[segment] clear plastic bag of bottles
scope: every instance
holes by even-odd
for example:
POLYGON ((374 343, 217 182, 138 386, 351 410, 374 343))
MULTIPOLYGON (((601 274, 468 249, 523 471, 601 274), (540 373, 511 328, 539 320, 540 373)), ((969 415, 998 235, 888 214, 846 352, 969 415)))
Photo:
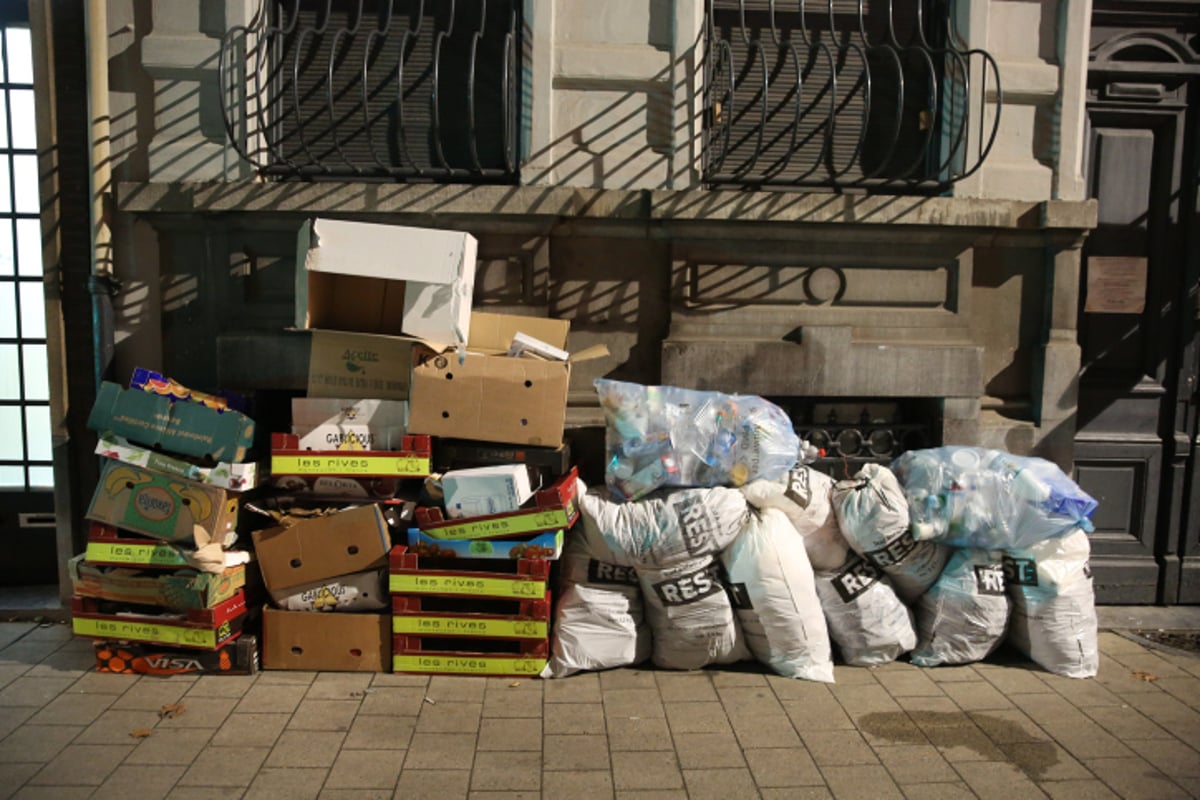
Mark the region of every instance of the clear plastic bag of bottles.
POLYGON ((596 379, 595 383, 607 423, 606 483, 615 496, 622 500, 638 499, 663 486, 739 486, 758 478, 776 480, 798 462, 801 444, 785 411, 761 397, 596 379))

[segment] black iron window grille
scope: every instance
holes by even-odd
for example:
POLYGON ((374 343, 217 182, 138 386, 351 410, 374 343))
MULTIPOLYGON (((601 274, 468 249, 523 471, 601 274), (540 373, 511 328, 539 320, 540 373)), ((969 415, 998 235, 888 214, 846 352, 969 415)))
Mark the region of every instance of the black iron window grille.
POLYGON ((986 51, 961 47, 953 21, 953 0, 797 0, 787 3, 770 0, 708 0, 706 30, 703 174, 708 185, 751 187, 830 187, 925 193, 940 192, 979 169, 996 139, 1002 102, 997 62, 986 51))
POLYGON ((264 176, 278 178, 380 179, 514 183, 518 168, 522 45, 520 3, 513 0, 372 0, 267 0, 251 24, 232 28, 223 37, 219 67, 221 105, 226 132, 235 149, 264 176))

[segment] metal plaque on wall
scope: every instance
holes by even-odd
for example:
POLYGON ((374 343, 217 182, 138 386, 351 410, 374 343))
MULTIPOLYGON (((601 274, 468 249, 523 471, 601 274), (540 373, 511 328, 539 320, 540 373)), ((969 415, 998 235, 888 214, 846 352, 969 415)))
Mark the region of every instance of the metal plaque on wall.
POLYGON ((1087 279, 1085 313, 1137 314, 1144 310, 1146 293, 1147 261, 1146 257, 1102 257, 1094 256, 1087 259, 1087 279))

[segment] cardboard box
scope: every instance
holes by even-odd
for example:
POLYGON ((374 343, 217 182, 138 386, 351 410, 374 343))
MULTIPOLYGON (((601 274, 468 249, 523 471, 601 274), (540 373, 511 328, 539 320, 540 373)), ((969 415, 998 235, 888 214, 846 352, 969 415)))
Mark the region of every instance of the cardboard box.
POLYGON ((299 437, 300 449, 325 450, 398 450, 407 431, 408 401, 374 399, 294 398, 292 402, 292 433, 299 437))
POLYGON ((358 450, 304 450, 299 447, 299 438, 293 434, 273 433, 272 438, 271 472, 273 476, 290 475, 307 475, 415 478, 429 475, 431 468, 431 438, 423 435, 408 435, 401 438, 399 451, 358 450))
POLYGON ((187 674, 254 675, 259 671, 258 638, 248 634, 242 635, 212 651, 192 650, 133 642, 104 640, 95 642, 97 672, 125 674, 143 674, 163 676, 187 674))
POLYGON ((318 330, 311 332, 306 392, 309 398, 341 398, 351 394, 366 397, 401 400, 408 400, 414 351, 421 344, 415 340, 400 337, 318 330))
POLYGON ((409 549, 418 555, 442 558, 487 558, 504 559, 539 558, 554 560, 561 556, 565 531, 548 532, 525 538, 515 539, 447 540, 430 536, 413 527, 407 533, 409 549))
POLYGON ((298 240, 297 277, 297 327, 395 335, 405 334, 425 340, 450 345, 468 342, 471 322, 470 313, 475 281, 477 241, 469 234, 453 231, 313 218, 302 227, 298 240))
POLYGON ((238 497, 219 488, 140 468, 107 459, 86 516, 89 519, 168 541, 194 543, 194 526, 200 526, 214 541, 222 541, 237 525, 238 497))
POLYGON ((570 528, 579 516, 577 499, 578 485, 578 470, 574 467, 554 485, 536 492, 533 506, 510 512, 462 520, 445 520, 438 507, 417 507, 415 516, 420 529, 432 538, 439 540, 475 540, 505 538, 570 528))
POLYGON ((390 542, 389 529, 378 506, 372 504, 323 516, 300 520, 291 525, 256 531, 252 534, 263 580, 269 592, 274 594, 288 589, 386 566, 390 542))
POLYGON ((555 448, 532 447, 515 445, 494 444, 439 438, 434 442, 433 467, 435 471, 443 472, 453 469, 480 466, 520 463, 534 469, 540 474, 549 476, 550 480, 556 480, 571 469, 570 447, 565 444, 555 448))
POLYGON ((480 313, 473 313, 468 351, 462 361, 453 353, 424 352, 413 368, 410 396, 410 431, 471 440, 556 447, 562 443, 571 362, 504 357, 516 332, 526 332, 551 345, 565 349, 570 323, 564 320, 480 313))
POLYGON ((496 465, 451 471, 444 474, 441 479, 447 516, 454 519, 474 517, 515 511, 534 495, 527 468, 521 465, 496 465))
POLYGON ((386 614, 327 614, 266 608, 263 613, 263 665, 265 669, 292 670, 387 672, 391 659, 390 615, 386 614))
POLYGON ((68 561, 68 570, 75 595, 135 604, 159 606, 170 609, 211 608, 230 598, 246 584, 246 570, 244 565, 232 567, 217 575, 188 569, 177 571, 147 571, 122 567, 111 567, 92 564, 85 561, 85 554, 81 554, 68 561))
POLYGON ((109 433, 103 433, 100 437, 94 453, 132 465, 143 467, 157 472, 175 475, 193 481, 235 491, 243 491, 255 488, 259 476, 258 465, 254 463, 234 463, 222 462, 213 467, 204 467, 132 444, 122 437, 109 433))
POLYGON ((168 397, 135 389, 125 389, 117 384, 105 381, 101 385, 87 421, 88 428, 101 432, 109 432, 146 446, 197 458, 209 458, 217 462, 243 462, 254 440, 255 426, 253 420, 234 410, 216 410, 199 403, 175 401, 168 397))
POLYGON ((335 611, 377 611, 387 607, 387 572, 384 568, 367 572, 345 576, 292 588, 272 594, 272 601, 282 610, 330 612, 335 611))

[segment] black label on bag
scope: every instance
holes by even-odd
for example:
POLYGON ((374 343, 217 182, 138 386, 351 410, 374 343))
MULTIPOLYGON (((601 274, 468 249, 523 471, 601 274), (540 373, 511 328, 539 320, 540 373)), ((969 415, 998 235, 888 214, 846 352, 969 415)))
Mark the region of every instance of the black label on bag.
POLYGON ((1008 585, 1027 586, 1038 586, 1038 581, 1036 560, 1030 559, 1014 558, 1005 554, 1002 560, 1005 581, 1008 585))
POLYGON ((864 556, 881 569, 885 569, 903 562, 916 548, 919 543, 910 535, 906 532, 895 539, 884 547, 864 554, 864 556))
POLYGON ((715 562, 694 572, 678 576, 653 585, 653 589, 664 606, 676 606, 689 604, 723 591, 724 587, 721 574, 720 565, 715 562))
POLYGON ((802 509, 807 509, 812 497, 809 469, 796 469, 789 472, 788 477, 788 487, 783 495, 802 509))
POLYGON ((739 610, 752 610, 754 607, 750 597, 745 583, 730 583, 727 587, 730 600, 733 607, 739 610))
POLYGON ((882 574, 876 566, 866 559, 855 557, 842 572, 832 577, 831 582, 844 603, 849 603, 858 597, 880 579, 882 574))
POLYGON ((635 570, 631 567, 617 565, 590 558, 588 565, 588 582, 596 584, 639 585, 635 570))
POLYGON ((694 557, 716 552, 717 548, 716 544, 717 522, 713 513, 700 497, 683 497, 674 505, 681 529, 681 533, 687 552, 694 557))
POLYGON ((985 595, 1003 595, 1005 591, 1005 579, 1003 566, 999 564, 988 564, 986 565, 975 565, 974 568, 977 586, 979 593, 985 595))

